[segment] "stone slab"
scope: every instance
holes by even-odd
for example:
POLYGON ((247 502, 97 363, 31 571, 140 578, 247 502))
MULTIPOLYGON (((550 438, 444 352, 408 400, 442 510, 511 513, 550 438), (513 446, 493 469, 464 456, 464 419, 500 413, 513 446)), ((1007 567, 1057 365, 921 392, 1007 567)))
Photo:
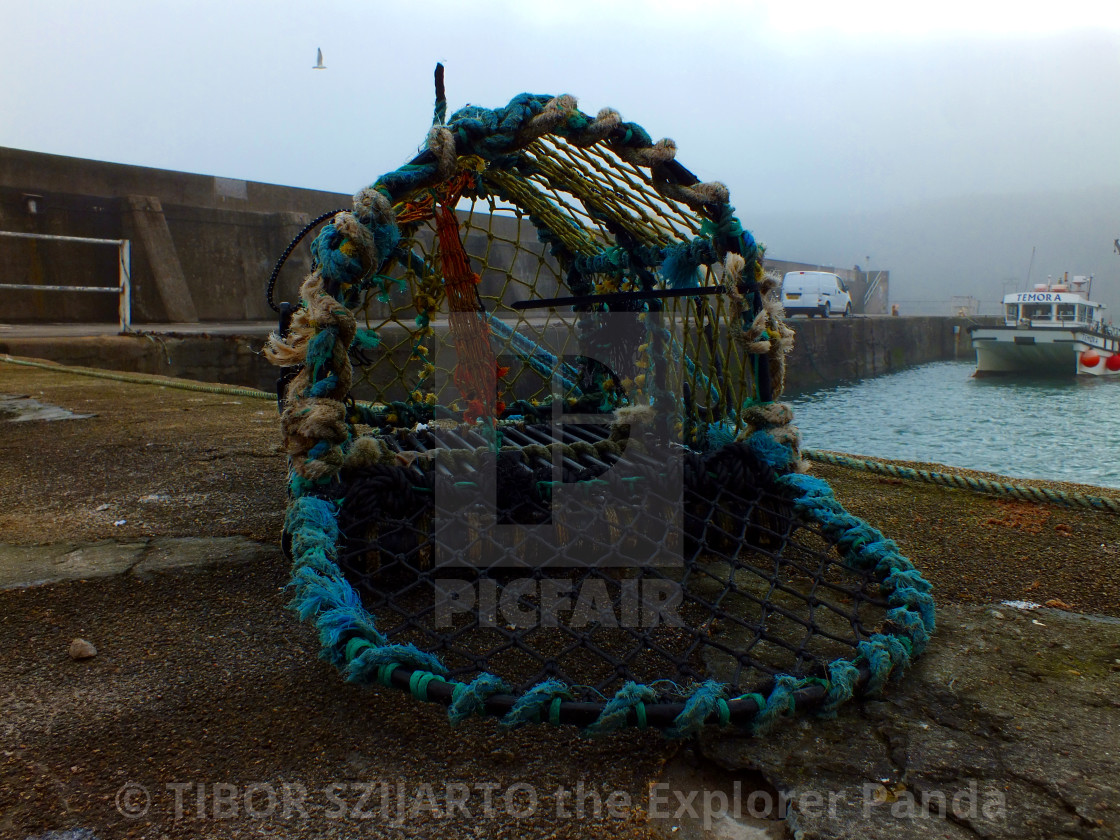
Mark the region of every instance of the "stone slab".
POLYGON ((204 567, 220 563, 251 563, 275 556, 279 549, 275 545, 262 543, 240 536, 214 538, 156 538, 147 540, 119 541, 108 540, 83 545, 68 543, 34 546, 0 544, 0 590, 36 586, 70 580, 83 580, 131 573, 141 575, 170 570, 204 567))
POLYGON ((264 544, 239 536, 220 538, 159 538, 152 540, 149 549, 142 559, 131 570, 133 574, 138 574, 208 565, 216 563, 247 563, 259 561, 276 554, 279 549, 274 545, 264 544))
POLYGON ((145 541, 118 542, 114 541, 102 541, 84 545, 69 543, 38 546, 0 545, 0 589, 34 586, 66 580, 77 580, 117 575, 126 572, 142 558, 148 546, 145 541))

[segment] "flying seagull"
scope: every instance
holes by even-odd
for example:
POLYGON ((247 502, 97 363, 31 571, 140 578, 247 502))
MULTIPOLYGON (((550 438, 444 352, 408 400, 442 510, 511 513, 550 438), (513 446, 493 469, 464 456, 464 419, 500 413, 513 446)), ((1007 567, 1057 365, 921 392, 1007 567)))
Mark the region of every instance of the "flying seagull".
POLYGON ((323 62, 323 56, 321 48, 317 48, 317 64, 312 69, 326 69, 326 68, 323 62))

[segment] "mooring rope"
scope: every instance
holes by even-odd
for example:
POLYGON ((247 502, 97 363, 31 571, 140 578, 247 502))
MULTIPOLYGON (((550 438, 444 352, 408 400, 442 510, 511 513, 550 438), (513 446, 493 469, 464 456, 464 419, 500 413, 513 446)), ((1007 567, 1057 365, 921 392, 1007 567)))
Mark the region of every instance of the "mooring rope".
POLYGON ((918 481, 967 490, 988 495, 1005 496, 1029 502, 1048 503, 1120 514, 1120 501, 1105 497, 1067 492, 1049 488, 1008 484, 999 481, 947 472, 936 472, 895 465, 881 460, 855 457, 821 450, 803 449, 800 453, 809 460, 885 475, 901 479, 918 481))

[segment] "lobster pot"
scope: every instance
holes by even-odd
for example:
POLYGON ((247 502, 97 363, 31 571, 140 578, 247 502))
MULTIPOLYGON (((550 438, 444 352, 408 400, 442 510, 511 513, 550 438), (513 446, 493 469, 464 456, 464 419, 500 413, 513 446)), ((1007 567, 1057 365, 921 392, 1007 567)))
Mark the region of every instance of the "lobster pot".
POLYGON ((736 218, 725 186, 699 181, 675 160, 675 147, 608 111, 582 115, 570 98, 521 95, 503 109, 466 108, 432 128, 423 154, 355 196, 355 207, 325 224, 312 245, 313 265, 295 315, 272 341, 270 356, 285 367, 283 425, 291 464, 286 543, 294 560, 295 609, 318 628, 325 657, 355 682, 381 682, 448 706, 452 722, 474 713, 498 715, 507 726, 545 719, 604 731, 633 723, 687 735, 712 722, 764 728, 795 707, 831 710, 863 689, 876 690, 923 648, 934 623, 928 583, 882 534, 844 511, 825 483, 805 475, 791 413, 778 401, 791 340, 760 247, 736 218))

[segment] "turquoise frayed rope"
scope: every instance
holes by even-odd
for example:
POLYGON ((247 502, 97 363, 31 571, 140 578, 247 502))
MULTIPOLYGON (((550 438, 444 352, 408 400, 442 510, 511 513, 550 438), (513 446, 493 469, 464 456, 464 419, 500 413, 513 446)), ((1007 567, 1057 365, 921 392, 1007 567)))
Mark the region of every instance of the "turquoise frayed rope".
POLYGON ((570 687, 562 681, 553 679, 542 682, 528 690, 516 701, 508 713, 501 719, 500 726, 504 729, 512 729, 528 723, 540 722, 544 719, 555 718, 554 710, 558 711, 560 701, 572 698, 570 687), (547 708, 549 713, 547 718, 541 716, 547 708))
POLYGON ((665 731, 665 736, 674 739, 684 738, 697 733, 704 727, 712 713, 718 714, 721 702, 726 708, 726 686, 716 680, 708 680, 697 686, 686 700, 684 709, 675 717, 673 726, 665 731))
POLYGON ((836 718, 839 707, 853 698, 860 672, 859 668, 847 660, 836 660, 828 664, 828 670, 829 674, 827 691, 825 700, 817 712, 818 717, 828 719, 836 718))
POLYGON ((767 734, 779 719, 793 714, 796 707, 795 692, 808 684, 807 680, 789 675, 777 675, 771 693, 766 697, 765 705, 758 711, 752 725, 753 734, 759 735, 767 734))
POLYGON ((496 694, 506 694, 511 693, 510 687, 500 678, 495 675, 483 672, 470 683, 461 683, 456 686, 453 696, 453 700, 448 710, 448 716, 452 725, 458 724, 474 714, 481 714, 484 710, 486 700, 496 694))
POLYGON ((630 681, 623 685, 605 705, 597 720, 582 730, 587 735, 601 735, 618 730, 627 725, 629 713, 634 710, 640 729, 645 718, 645 705, 652 703, 657 699, 658 693, 650 686, 630 681))

